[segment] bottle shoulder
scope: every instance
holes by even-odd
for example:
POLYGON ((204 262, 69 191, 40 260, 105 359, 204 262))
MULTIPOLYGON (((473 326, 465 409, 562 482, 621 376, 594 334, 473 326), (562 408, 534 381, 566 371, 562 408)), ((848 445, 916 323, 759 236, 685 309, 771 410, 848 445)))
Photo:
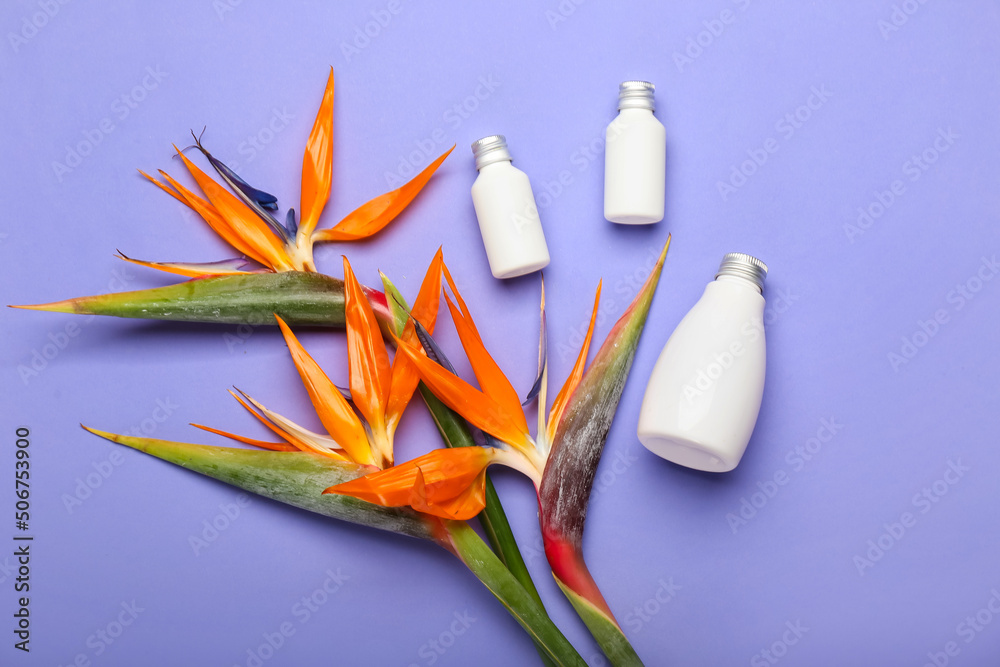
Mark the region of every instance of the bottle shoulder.
POLYGON ((481 188, 509 185, 520 185, 530 183, 527 174, 515 167, 509 162, 501 162, 488 165, 481 170, 473 184, 473 191, 481 188))

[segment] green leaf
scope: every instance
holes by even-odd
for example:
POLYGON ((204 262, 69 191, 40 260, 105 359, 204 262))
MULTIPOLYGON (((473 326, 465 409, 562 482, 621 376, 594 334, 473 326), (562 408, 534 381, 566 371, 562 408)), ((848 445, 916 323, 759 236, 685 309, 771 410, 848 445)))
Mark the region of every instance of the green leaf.
MULTIPOLYGON (((344 326, 344 298, 342 281, 319 273, 291 272, 210 276, 163 287, 127 292, 76 298, 53 303, 14 307, 57 312, 104 315, 117 317, 233 324, 275 324, 274 313, 279 315, 291 326, 344 326)), ((377 315, 384 320, 388 316, 383 293, 368 289, 368 294, 377 315)))
POLYGON ((432 534, 425 516, 407 508, 385 508, 347 496, 322 494, 327 487, 354 479, 370 472, 370 468, 306 452, 282 452, 209 446, 114 434, 84 427, 89 431, 107 439, 256 494, 307 510, 353 523, 420 538, 432 539, 432 534))
POLYGON ((330 486, 357 478, 371 470, 363 466, 305 452, 281 452, 207 446, 114 434, 84 427, 96 435, 259 495, 333 518, 414 537, 432 540, 451 551, 480 579, 527 632, 549 665, 586 665, 547 615, 539 602, 530 596, 475 532, 464 522, 443 522, 406 508, 385 508, 343 495, 323 495, 322 491, 330 486), (442 537, 440 528, 443 524, 446 536, 442 537))
MULTIPOLYGON (((540 522, 548 559, 554 575, 608 657, 614 661, 616 655, 635 656, 586 566, 582 554, 582 538, 589 499, 600 458, 625 385, 661 272, 670 241, 669 236, 658 262, 635 299, 613 328, 570 397, 555 430, 552 445, 539 489, 540 522), (587 611, 581 611, 579 600, 587 601, 587 611), (594 613, 606 619, 603 623, 596 623, 594 613), (608 632, 608 623, 613 625, 615 632, 608 632)), ((619 664, 635 664, 630 658, 619 664)))
POLYGON ((637 345, 644 326, 670 241, 669 237, 655 267, 633 302, 614 326, 568 401, 560 421, 556 426, 551 449, 539 490, 544 532, 571 538, 578 545, 581 539, 588 501, 599 461, 631 367, 637 345))

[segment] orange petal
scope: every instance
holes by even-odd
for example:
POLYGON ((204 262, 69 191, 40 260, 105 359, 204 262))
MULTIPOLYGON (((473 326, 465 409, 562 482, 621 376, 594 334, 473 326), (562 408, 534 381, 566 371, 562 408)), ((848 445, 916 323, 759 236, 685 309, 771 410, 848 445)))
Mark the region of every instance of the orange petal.
POLYGON ((440 165, 456 147, 453 146, 412 179, 397 189, 379 196, 357 208, 332 228, 317 231, 313 239, 318 242, 329 241, 351 241, 369 237, 381 230, 402 212, 423 188, 440 165))
POLYGON ((450 287, 458 303, 458 309, 446 293, 445 297, 463 347, 469 359, 480 386, 486 394, 493 398, 516 423, 527 433, 528 428, 519 396, 515 390, 485 347, 469 311, 445 265, 444 273, 450 287))
MULTIPOLYGON (((587 333, 573 368, 566 381, 554 400, 549 414, 548 435, 550 443, 567 403, 583 376, 592 336, 594 331, 602 285, 602 280, 597 287, 592 314, 587 333)), ((544 410, 544 406, 540 405, 538 410, 544 410)))
POLYGON ((423 352, 403 343, 397 339, 397 354, 404 354, 412 361, 421 378, 439 399, 477 427, 522 451, 533 447, 528 434, 526 425, 521 426, 492 398, 446 370, 440 365, 427 357, 423 352))
POLYGON ((373 473, 327 489, 323 493, 348 495, 372 503, 387 507, 410 506, 420 511, 444 518, 460 520, 471 519, 485 507, 485 469, 492 461, 496 450, 472 446, 436 450, 395 467, 373 473))
POLYGON ((183 204, 191 207, 189 202, 177 192, 140 169, 139 168, 138 172, 144 177, 165 192, 176 199, 183 204))
POLYGON ((278 239, 265 222, 250 208, 237 197, 202 171, 179 150, 178 154, 219 215, 227 222, 232 232, 253 249, 257 255, 264 259, 263 263, 274 270, 294 270, 284 243, 278 239))
POLYGON ((298 448, 286 442, 278 442, 278 443, 263 441, 246 437, 199 424, 194 423, 190 424, 195 427, 239 442, 274 451, 300 451, 298 448))
POLYGON ((350 406, 333 383, 315 361, 302 346, 292 331, 279 316, 275 316, 307 392, 320 420, 331 436, 343 449, 352 460, 361 464, 376 465, 365 429, 350 406))
POLYGON ((334 92, 334 73, 331 67, 321 104, 307 143, 303 159, 299 234, 307 238, 313 231, 330 194, 332 175, 333 116, 334 92))
POLYGON ((383 338, 369 301, 357 280, 346 257, 343 258, 344 271, 345 317, 349 363, 349 384, 354 403, 371 428, 380 447, 385 461, 391 464, 393 452, 387 451, 386 432, 386 410, 391 380, 391 366, 383 338))
MULTIPOLYGON (((392 374, 386 414, 387 429, 393 430, 409 402, 419 382, 419 376, 412 362, 404 355, 397 354, 392 361, 392 374)), ((436 323, 441 290, 441 274, 443 263, 443 251, 439 248, 430 264, 410 313, 429 333, 433 333, 436 323)), ((400 337, 405 344, 416 345, 418 341, 412 320, 408 320, 400 337)))
POLYGON ((228 243, 245 255, 262 264, 267 265, 264 257, 248 244, 235 232, 231 226, 218 212, 211 203, 203 199, 186 188, 161 169, 160 173, 173 189, 162 183, 140 170, 140 173, 160 188, 197 212, 214 231, 218 234, 228 243))
POLYGON ((346 456, 340 453, 312 442, 306 437, 302 437, 291 424, 284 424, 275 413, 270 412, 260 404, 248 396, 244 395, 261 413, 253 409, 250 405, 234 392, 230 391, 231 395, 249 412, 272 431, 300 450, 330 457, 339 460, 348 460, 346 456))
POLYGON ((247 274, 257 272, 234 268, 237 264, 247 265, 245 260, 202 263, 155 262, 133 259, 119 252, 118 256, 123 260, 141 266, 188 277, 201 277, 213 275, 234 275, 247 274))

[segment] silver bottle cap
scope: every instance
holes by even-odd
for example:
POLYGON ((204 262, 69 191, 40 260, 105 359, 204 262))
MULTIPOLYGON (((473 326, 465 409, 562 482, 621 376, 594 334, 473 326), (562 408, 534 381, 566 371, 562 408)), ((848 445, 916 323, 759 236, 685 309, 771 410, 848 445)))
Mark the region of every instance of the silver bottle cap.
POLYGON ((715 277, 717 279, 721 276, 734 276, 743 278, 753 283, 761 293, 768 269, 764 262, 750 255, 742 253, 729 253, 724 256, 718 272, 715 277))
POLYGON ((655 90, 654 84, 644 81, 631 80, 620 83, 619 90, 619 94, 618 111, 628 108, 647 109, 651 111, 655 110, 655 104, 653 95, 655 90))
POLYGON ((502 135, 492 135, 480 139, 472 143, 471 147, 476 163, 476 169, 479 170, 485 166, 492 163, 505 160, 509 161, 512 159, 508 149, 505 137, 502 135))

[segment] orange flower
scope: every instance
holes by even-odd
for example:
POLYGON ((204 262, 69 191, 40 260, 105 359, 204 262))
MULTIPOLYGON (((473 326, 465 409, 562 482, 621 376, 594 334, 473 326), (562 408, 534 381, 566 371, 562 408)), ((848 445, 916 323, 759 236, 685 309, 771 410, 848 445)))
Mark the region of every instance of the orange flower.
MULTIPOLYGON (((438 449, 394 469, 377 472, 330 488, 326 492, 346 494, 391 507, 406 505, 441 517, 469 519, 484 508, 483 472, 489 464, 499 463, 518 470, 534 481, 541 505, 545 505, 541 486, 548 478, 549 455, 571 423, 576 431, 590 424, 596 463, 621 392, 669 244, 669 237, 653 273, 612 331, 592 367, 585 372, 601 294, 601 283, 597 288, 588 330, 573 368, 546 415, 547 360, 545 350, 544 282, 541 297, 541 335, 538 378, 528 398, 539 400, 538 430, 534 439, 530 436, 523 408, 516 391, 486 349, 467 306, 445 265, 442 269, 453 297, 444 295, 461 342, 479 384, 478 389, 456 375, 428 337, 421 346, 405 340, 397 340, 397 358, 407 357, 430 390, 445 404, 493 439, 495 446, 482 448, 475 455, 461 449, 438 449), (586 392, 576 393, 587 376, 597 379, 586 392), (579 414, 582 405, 589 405, 592 413, 579 414), (591 397, 594 385, 603 387, 591 397), (428 345, 437 360, 428 357, 428 345)), ((557 466, 573 476, 589 474, 564 460, 557 466)), ((565 479, 567 486, 578 486, 579 479, 565 479)))
MULTIPOLYGON (((311 402, 327 434, 317 434, 268 409, 245 394, 234 395, 246 409, 282 438, 282 442, 265 442, 197 425, 201 428, 249 444, 275 450, 302 450, 381 469, 391 468, 393 461, 393 436, 399 420, 419 382, 417 374, 406 356, 397 355, 391 363, 378 323, 369 301, 345 256, 344 261, 345 312, 349 366, 349 389, 339 389, 308 353, 291 330, 279 316, 277 320, 311 402)), ((414 304, 413 315, 426 330, 433 331, 436 322, 443 263, 442 255, 439 249, 428 270, 414 304)), ((412 321, 403 331, 401 340, 416 340, 412 321)))
MULTIPOLYGON (((327 492, 350 495, 384 506, 408 506, 445 518, 470 519, 486 506, 483 491, 484 471, 489 464, 498 463, 517 469, 529 477, 537 487, 540 483, 553 437, 569 398, 581 380, 595 324, 601 288, 599 283, 588 331, 573 370, 553 403, 546 429, 544 410, 540 410, 538 436, 531 438, 522 405, 516 391, 487 350, 467 306, 445 265, 443 270, 453 298, 446 293, 445 297, 455 326, 480 388, 476 388, 428 356, 423 348, 412 342, 397 340, 397 359, 408 359, 422 380, 440 400, 495 440, 495 447, 439 449, 399 466, 332 487, 327 492)), ((546 363, 542 360, 540 401, 544 407, 546 363)))
POLYGON ((440 156, 412 179, 397 189, 379 196, 357 208, 332 228, 316 230, 318 221, 330 195, 332 171, 334 78, 332 68, 319 110, 307 143, 303 161, 300 209, 301 219, 297 224, 293 208, 282 223, 271 214, 278 209, 276 197, 251 186, 204 148, 199 138, 195 137, 195 145, 205 156, 231 191, 208 176, 175 147, 179 156, 207 199, 196 194, 161 170, 162 182, 140 170, 141 174, 169 194, 198 213, 215 232, 241 254, 243 258, 207 263, 153 262, 137 260, 121 255, 126 261, 189 277, 273 271, 315 271, 313 243, 364 239, 377 233, 399 215, 421 190, 454 147, 440 156), (246 260, 251 260, 264 267, 255 269, 246 260))

